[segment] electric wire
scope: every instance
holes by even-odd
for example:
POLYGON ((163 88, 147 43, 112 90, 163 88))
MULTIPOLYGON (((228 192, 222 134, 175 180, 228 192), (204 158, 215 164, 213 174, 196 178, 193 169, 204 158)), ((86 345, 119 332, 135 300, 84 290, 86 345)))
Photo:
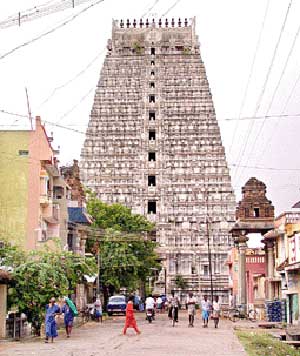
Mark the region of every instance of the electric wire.
POLYGON ((45 104, 56 94, 56 92, 64 88, 80 77, 82 75, 97 61, 97 59, 101 57, 106 49, 107 48, 104 48, 86 65, 84 69, 83 69, 79 72, 72 78, 68 80, 64 83, 54 88, 50 95, 47 96, 41 103, 38 108, 42 107, 45 104))
POLYGON ((20 49, 29 45, 33 43, 50 34, 54 33, 54 32, 68 24, 87 11, 91 8, 99 4, 105 0, 97 0, 96 2, 86 7, 74 15, 69 19, 49 30, 39 35, 38 36, 19 45, 5 53, 1 55, 0 56, 0 60, 1 60, 12 54, 20 49))
MULTIPOLYGON (((276 95, 287 68, 290 59, 293 53, 295 46, 296 43, 299 36, 300 30, 300 24, 295 35, 293 39, 293 41, 289 51, 283 68, 279 79, 276 86, 269 104, 266 113, 265 119, 264 119, 260 128, 254 140, 250 151, 252 151, 254 148, 255 143, 257 142, 261 135, 263 131, 264 126, 266 122, 267 115, 268 115, 272 106, 276 95)), ((260 159, 264 156, 263 155, 259 155, 260 159)), ((265 148, 263 148, 263 153, 265 150, 265 148)), ((257 163, 256 161, 255 164, 257 163)))
MULTIPOLYGON (((271 62, 268 68, 266 76, 263 85, 262 89, 259 96, 253 116, 255 117, 257 114, 260 108, 261 104, 270 76, 277 54, 278 50, 287 21, 290 10, 293 0, 290 0, 285 15, 280 31, 279 36, 276 43, 271 60, 271 62)), ((246 149, 248 145, 249 139, 251 135, 253 129, 254 123, 252 120, 247 131, 247 135, 241 148, 239 152, 238 159, 238 166, 240 166, 246 152, 246 149)), ((236 178, 239 183, 241 177, 241 173, 240 172, 238 176, 239 167, 234 173, 234 179, 236 178)))
MULTIPOLYGON (((255 62, 256 62, 256 59, 260 45, 265 24, 269 8, 270 2, 270 0, 268 0, 265 10, 258 38, 254 52, 253 58, 251 63, 249 75, 247 80, 245 89, 240 108, 238 117, 240 117, 244 108, 246 101, 251 80, 253 75, 255 62)), ((238 120, 235 126, 231 143, 229 150, 229 154, 230 156, 234 143, 239 124, 238 120)))
POLYGON ((174 7, 178 5, 177 4, 182 0, 177 0, 172 4, 173 5, 166 10, 166 12, 160 17, 164 17, 174 8, 176 8, 174 7))
POLYGON ((60 117, 55 123, 56 124, 60 122, 64 119, 76 109, 90 94, 92 92, 94 92, 95 88, 95 86, 93 86, 93 87, 89 89, 87 93, 82 96, 78 102, 74 105, 67 111, 61 116, 60 117))
POLYGON ((150 14, 150 13, 160 0, 155 0, 151 7, 141 16, 142 19, 149 14, 150 14))
POLYGON ((21 26, 21 24, 25 22, 29 22, 40 18, 46 16, 59 12, 63 11, 69 8, 74 8, 75 6, 79 6, 88 2, 94 1, 92 0, 72 0, 56 1, 56 3, 52 5, 53 1, 55 0, 51 0, 46 3, 28 9, 24 11, 20 11, 15 14, 10 16, 4 20, 0 21, 0 29, 4 29, 15 26, 21 26))
MULTIPOLYGON (((280 172, 285 172, 290 173, 288 172, 294 171, 296 172, 300 171, 300 168, 290 167, 284 167, 286 168, 278 167, 258 166, 240 165, 239 167, 243 168, 251 169, 264 170, 280 172)), ((68 126, 63 125, 51 122, 52 121, 43 120, 44 123, 49 125, 50 126, 59 128, 79 134, 80 134, 89 138, 97 138, 100 137, 96 134, 89 133, 87 132, 72 128, 68 126)), ((0 152, 1 154, 5 154, 8 156, 12 156, 11 161, 14 161, 18 159, 14 154, 7 152, 0 152)), ((231 167, 238 167, 238 164, 236 163, 229 163, 228 166, 231 167)), ((40 161, 39 159, 35 159, 31 157, 27 159, 30 161, 40 161)))

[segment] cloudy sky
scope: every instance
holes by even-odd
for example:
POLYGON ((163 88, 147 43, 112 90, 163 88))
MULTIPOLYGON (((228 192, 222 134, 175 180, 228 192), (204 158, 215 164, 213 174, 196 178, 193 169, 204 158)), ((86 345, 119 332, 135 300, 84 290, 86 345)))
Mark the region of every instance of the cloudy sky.
MULTIPOLYGON (((47 132, 54 132, 54 145, 60 147, 62 163, 71 162, 73 158, 79 158, 85 131, 93 101, 94 90, 98 80, 105 53, 105 45, 110 36, 112 19, 140 18, 155 4, 149 15, 159 17, 168 12, 167 17, 196 17, 197 31, 201 45, 201 53, 205 64, 230 168, 237 197, 239 200, 241 186, 253 175, 268 185, 268 197, 273 201, 277 213, 289 208, 295 201, 300 200, 300 158, 299 151, 300 113, 300 78, 300 48, 299 29, 300 1, 282 0, 144 0, 105 0, 80 14, 72 21, 49 34, 26 45, 26 43, 59 26, 98 0, 90 0, 79 6, 13 27, 3 28, 7 18, 18 13, 28 13, 31 8, 47 4, 53 6, 72 0, 11 0, 0 2, 0 110, 27 115, 25 88, 27 86, 32 114, 41 116, 46 122, 47 132), (69 128, 57 127, 49 122, 69 128), (270 115, 282 115, 278 119, 270 115), (81 131, 77 133, 69 129, 81 131)), ((8 127, 13 129, 22 128, 30 122, 27 118, 10 115, 0 112, 1 129, 8 127)))

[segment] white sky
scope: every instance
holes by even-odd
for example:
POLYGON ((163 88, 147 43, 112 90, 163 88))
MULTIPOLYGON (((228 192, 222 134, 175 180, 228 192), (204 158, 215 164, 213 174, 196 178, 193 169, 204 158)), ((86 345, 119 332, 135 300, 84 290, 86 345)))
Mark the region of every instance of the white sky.
MULTIPOLYGON (((275 206, 277 214, 299 200, 300 170, 299 139, 300 117, 266 120, 258 140, 254 142, 264 120, 239 121, 234 141, 234 131, 238 121, 225 121, 226 118, 238 118, 267 2, 266 0, 181 0, 166 17, 196 17, 198 34, 201 45, 201 54, 205 64, 229 164, 275 168, 294 168, 289 171, 241 168, 231 170, 236 194, 239 200, 241 187, 249 177, 255 176, 267 184, 269 198, 275 206), (241 162, 239 157, 252 123, 253 127, 241 162)), ((49 101, 42 104, 55 88, 64 84, 87 66, 105 47, 111 32, 111 19, 139 18, 153 4, 154 0, 106 0, 89 10, 64 27, 36 42, 27 46, 0 60, 0 109, 27 114, 25 85, 28 90, 33 115, 41 115, 42 119, 80 130, 85 131, 93 101, 94 89, 98 81, 104 53, 80 76, 62 89, 56 91, 49 101)), ((300 42, 298 38, 270 110, 269 106, 299 25, 300 1, 293 0, 287 22, 257 115, 276 114, 300 114, 300 82, 296 88, 286 106, 287 99, 300 72, 300 42)), ((258 102, 285 15, 290 0, 270 0, 269 9, 245 103, 241 116, 253 116, 258 102)), ((86 4, 41 19, 25 23, 19 28, 0 29, 0 56, 17 46, 52 28, 88 5, 86 4)), ((78 160, 85 135, 47 125, 48 133, 53 132, 56 146, 60 146, 62 163, 71 162, 74 157, 78 160)), ((50 0, 11 0, 0 2, 0 21, 17 12, 44 3, 50 0)), ((27 119, 0 114, 0 125, 18 125, 11 128, 22 128, 27 119)), ((160 0, 153 10, 159 18, 176 0, 160 0)))

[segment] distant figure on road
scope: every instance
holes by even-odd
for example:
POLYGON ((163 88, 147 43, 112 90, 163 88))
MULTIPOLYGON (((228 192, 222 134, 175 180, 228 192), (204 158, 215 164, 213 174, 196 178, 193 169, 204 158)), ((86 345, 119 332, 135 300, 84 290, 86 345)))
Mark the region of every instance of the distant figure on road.
POLYGON ((127 328, 132 327, 135 331, 138 335, 139 334, 141 333, 137 326, 136 321, 134 315, 134 311, 133 304, 134 296, 130 296, 127 304, 126 311, 126 318, 125 325, 123 330, 123 334, 126 335, 127 328))
POLYGON ((100 320, 102 324, 102 306, 100 298, 97 298, 94 304, 94 315, 95 319, 98 323, 100 320))
POLYGON ((210 302, 208 300, 206 294, 201 302, 202 316, 203 323, 203 327, 206 328, 208 327, 209 314, 210 306, 210 302))
POLYGON ((194 327, 193 323, 194 323, 195 310, 196 298, 194 297, 192 292, 190 292, 187 298, 186 304, 187 302, 187 308, 188 312, 189 322, 188 326, 190 327, 194 327))
POLYGON ((162 298, 159 296, 157 299, 157 307, 159 314, 161 312, 162 306, 162 298))
POLYGON ((213 303, 213 316, 215 327, 216 328, 218 328, 220 315, 220 309, 221 311, 219 300, 219 296, 215 296, 215 301, 213 303))
POLYGON ((174 318, 176 322, 178 322, 179 304, 179 299, 177 295, 176 297, 174 291, 171 292, 171 297, 168 298, 168 316, 171 321, 173 317, 173 307, 174 309, 174 318))
POLYGON ((45 341, 47 344, 50 336, 51 338, 51 342, 53 342, 54 338, 58 336, 55 318, 55 316, 60 314, 60 310, 59 306, 55 303, 55 299, 53 296, 50 300, 50 303, 46 305, 46 313, 45 320, 46 336, 45 341))
POLYGON ((74 318, 74 314, 72 310, 67 303, 65 299, 61 312, 62 313, 64 314, 64 321, 66 333, 68 338, 71 336, 72 329, 73 325, 74 318))

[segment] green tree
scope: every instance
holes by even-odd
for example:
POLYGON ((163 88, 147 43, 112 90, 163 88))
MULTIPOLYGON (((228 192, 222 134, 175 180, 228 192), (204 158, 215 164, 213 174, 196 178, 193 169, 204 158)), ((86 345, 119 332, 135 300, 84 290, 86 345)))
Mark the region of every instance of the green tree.
POLYGON ((14 286, 9 289, 8 302, 8 307, 16 307, 19 311, 27 314, 29 321, 32 322, 38 334, 43 319, 46 305, 52 296, 59 297, 66 296, 73 293, 76 284, 81 282, 85 274, 91 275, 97 272, 95 260, 73 255, 71 252, 62 251, 58 250, 54 251, 48 249, 35 251, 26 252, 15 246, 5 243, 0 250, 0 266, 11 266, 13 269, 12 274, 13 276, 14 286))
POLYGON ((175 276, 175 283, 176 287, 177 287, 183 290, 186 289, 187 285, 187 283, 185 279, 184 279, 182 275, 179 274, 175 276))
POLYGON ((105 235, 99 244, 96 238, 88 241, 88 245, 94 253, 100 249, 101 267, 101 281, 104 286, 117 290, 124 287, 131 291, 135 290, 140 284, 145 282, 148 276, 152 275, 153 268, 159 269, 158 256, 155 252, 156 243, 145 238, 145 234, 152 231, 155 225, 147 220, 144 216, 132 213, 130 209, 120 204, 115 204, 109 205, 100 201, 93 193, 89 192, 89 197, 87 206, 88 212, 92 217, 94 222, 94 227, 98 229, 103 229, 105 235))

